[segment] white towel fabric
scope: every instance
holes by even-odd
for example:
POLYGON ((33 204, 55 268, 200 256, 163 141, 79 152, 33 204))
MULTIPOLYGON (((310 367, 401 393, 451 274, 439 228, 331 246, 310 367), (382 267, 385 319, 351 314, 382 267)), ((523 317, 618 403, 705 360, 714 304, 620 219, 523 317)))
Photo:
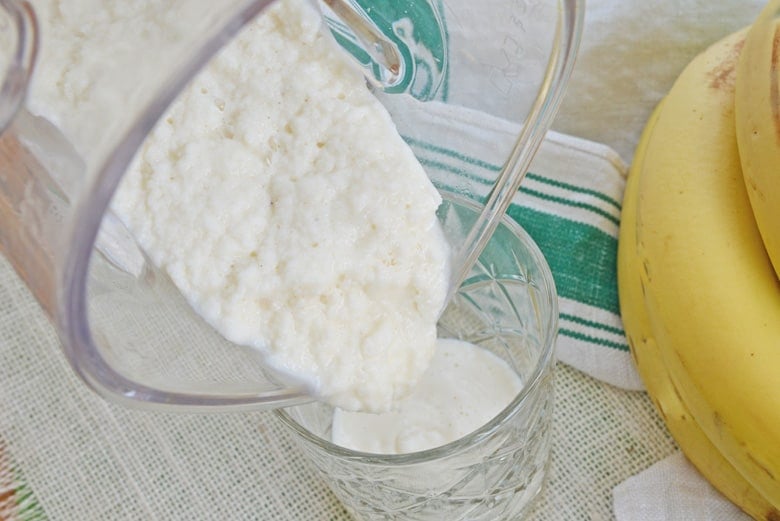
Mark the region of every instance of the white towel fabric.
POLYGON ((678 453, 664 459, 637 475, 625 481, 614 489, 614 512, 618 521, 669 521, 674 520, 697 521, 751 521, 749 517, 712 487, 685 458, 682 454, 678 453))

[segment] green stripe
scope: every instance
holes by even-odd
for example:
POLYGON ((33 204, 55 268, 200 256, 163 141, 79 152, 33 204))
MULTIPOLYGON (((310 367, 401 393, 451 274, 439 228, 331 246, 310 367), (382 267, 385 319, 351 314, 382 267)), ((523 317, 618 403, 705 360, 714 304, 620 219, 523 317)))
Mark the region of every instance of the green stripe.
MULTIPOLYGON (((611 214, 596 206, 586 203, 571 201, 561 197, 549 195, 539 191, 526 188, 521 186, 519 192, 527 194, 542 199, 573 207, 587 210, 597 214, 609 220, 619 226, 619 219, 611 214)), ((480 160, 434 145, 407 137, 403 137, 409 144, 433 152, 438 152, 471 165, 476 166, 495 172, 501 168, 480 160)), ((620 210, 620 205, 609 197, 598 192, 551 180, 528 171, 527 176, 537 181, 560 188, 566 188, 572 191, 595 196, 612 204, 620 210)), ((492 185, 494 181, 472 174, 461 168, 456 167, 437 161, 421 158, 417 158, 422 164, 434 167, 457 174, 485 185, 492 185)))
POLYGON ((612 348, 620 351, 629 352, 629 347, 625 344, 619 343, 600 338, 582 334, 574 331, 563 328, 559 328, 559 334, 590 343, 612 348))
POLYGON ((14 494, 15 501, 18 507, 17 516, 20 521, 44 521, 48 519, 42 507, 33 494, 21 472, 18 468, 13 468, 14 478, 17 485, 14 494))
MULTIPOLYGON (((544 254, 554 278, 558 296, 580 302, 619 315, 619 310, 616 273, 617 239, 594 226, 512 203, 507 214, 524 228, 544 254)), ((457 187, 444 183, 436 183, 439 188, 457 192, 457 187)))
MULTIPOLYGON (((411 145, 433 152, 457 159, 465 163, 483 168, 492 172, 496 172, 500 171, 502 167, 466 155, 450 149, 429 143, 406 136, 403 138, 411 145)), ((618 209, 621 209, 621 204, 612 198, 601 192, 549 178, 528 171, 527 177, 539 182, 574 192, 581 193, 595 197, 604 201, 618 209)))
POLYGON ((625 333, 623 329, 594 321, 585 319, 581 317, 565 313, 560 313, 559 315, 561 319, 596 329, 623 336, 625 333))
MULTIPOLYGON (((492 186, 494 182, 471 173, 470 171, 451 165, 422 157, 417 157, 418 161, 423 165, 456 174, 460 177, 487 186, 492 186)), ((432 181, 436 184, 436 179, 432 181)))
POLYGON ((407 136, 401 136, 409 145, 457 159, 465 163, 476 166, 494 172, 499 172, 502 167, 460 153, 453 150, 426 142, 407 136))
MULTIPOLYGON (((571 201, 560 197, 547 194, 521 186, 519 192, 539 199, 589 211, 603 217, 616 225, 619 225, 619 219, 607 212, 596 206, 576 201, 571 201)), ((452 173, 462 177, 486 186, 492 186, 494 182, 476 175, 462 168, 426 158, 422 157, 418 157, 418 161, 424 166, 428 166, 452 173)))
POLYGON ((619 315, 616 273, 617 239, 594 226, 513 204, 507 213, 526 230, 536 243, 546 258, 554 277, 559 296, 587 304, 619 315))
POLYGON ((586 194, 595 197, 604 201, 620 210, 622 206, 621 204, 612 198, 601 192, 566 183, 529 172, 528 171, 527 177, 546 184, 571 191, 586 194))
POLYGON ((596 206, 577 201, 571 201, 561 197, 549 195, 539 191, 520 186, 519 192, 534 196, 540 199, 565 205, 576 208, 585 209, 603 217, 618 226, 621 221, 616 217, 596 206))

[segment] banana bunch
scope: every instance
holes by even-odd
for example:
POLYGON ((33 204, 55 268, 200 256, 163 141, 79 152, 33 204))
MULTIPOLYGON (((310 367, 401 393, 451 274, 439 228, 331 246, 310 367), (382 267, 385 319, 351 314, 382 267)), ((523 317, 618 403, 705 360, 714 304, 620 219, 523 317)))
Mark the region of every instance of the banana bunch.
POLYGON ((780 521, 780 278, 780 69, 780 24, 774 19, 780 8, 780 0, 771 0, 754 25, 713 44, 687 66, 648 122, 636 152, 625 193, 618 251, 618 281, 622 315, 631 351, 651 398, 684 453, 712 484, 755 519, 780 521))

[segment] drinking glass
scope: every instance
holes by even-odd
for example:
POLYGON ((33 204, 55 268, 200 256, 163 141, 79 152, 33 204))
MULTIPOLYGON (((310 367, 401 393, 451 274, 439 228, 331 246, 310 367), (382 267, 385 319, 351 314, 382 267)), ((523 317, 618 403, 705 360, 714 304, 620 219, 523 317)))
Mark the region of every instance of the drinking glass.
MULTIPOLYGON (((522 389, 500 413, 475 431, 451 443, 421 452, 393 455, 364 453, 337 446, 331 442, 333 407, 318 402, 277 409, 276 413, 294 434, 295 440, 321 476, 350 512, 359 520, 423 520, 474 521, 518 520, 529 512, 544 483, 550 454, 553 389, 554 346, 557 329, 557 300, 553 279, 544 258, 528 235, 512 221, 504 218, 439 322, 439 337, 464 340, 489 351, 506 361, 522 382, 522 389)), ((479 207, 454 194, 443 193, 444 201, 439 215, 450 240, 463 239, 478 215, 479 207)))

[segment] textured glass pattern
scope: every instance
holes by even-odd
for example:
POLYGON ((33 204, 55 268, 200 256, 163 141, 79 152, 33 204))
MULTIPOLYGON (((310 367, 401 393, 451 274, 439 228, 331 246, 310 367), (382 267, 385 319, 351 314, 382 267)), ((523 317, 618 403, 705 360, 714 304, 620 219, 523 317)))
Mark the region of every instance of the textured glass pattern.
POLYGON ((481 520, 518 519, 524 515, 541 489, 548 464, 550 437, 549 421, 552 411, 552 378, 548 375, 538 388, 538 393, 511 413, 499 427, 474 444, 430 461, 388 466, 358 459, 335 457, 311 444, 302 444, 303 449, 339 498, 357 519, 374 520, 481 520))
MULTIPOLYGON (((524 384, 524 389, 506 409, 479 430, 453 443, 427 451, 403 455, 374 455, 345 450, 330 443, 332 410, 329 406, 318 403, 292 407, 279 414, 296 433, 300 447, 334 492, 358 520, 518 520, 528 512, 543 486, 549 459, 553 393, 553 349, 557 320, 555 289, 546 264, 529 237, 515 224, 505 220, 439 321, 440 336, 463 339, 489 350, 506 360, 517 372, 524 384)), ((447 196, 440 215, 448 237, 455 241, 470 228, 477 210, 466 202, 447 196)))

